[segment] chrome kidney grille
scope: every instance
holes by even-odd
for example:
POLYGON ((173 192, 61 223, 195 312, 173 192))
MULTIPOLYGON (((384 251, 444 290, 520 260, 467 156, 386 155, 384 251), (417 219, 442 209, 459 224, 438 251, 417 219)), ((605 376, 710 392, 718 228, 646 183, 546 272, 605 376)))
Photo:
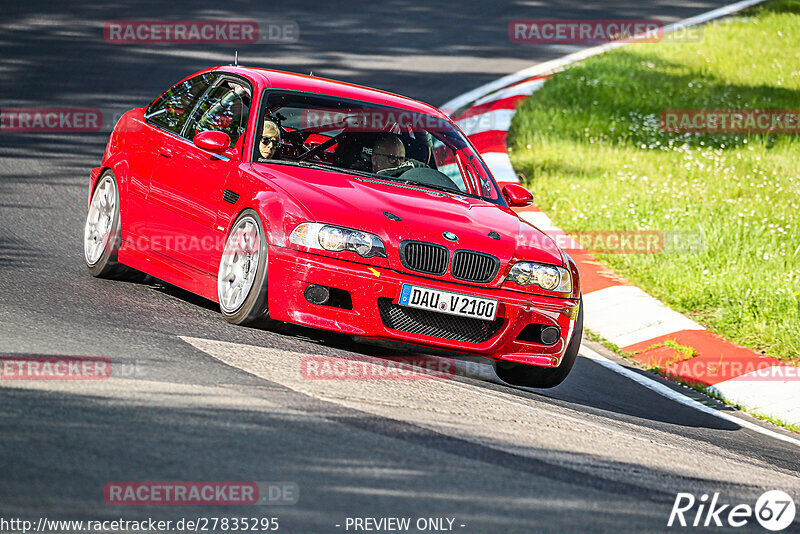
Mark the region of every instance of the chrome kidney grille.
MULTIPOLYGON (((449 252, 445 247, 436 244, 413 241, 402 241, 399 250, 401 262, 407 269, 433 275, 444 275, 447 271, 450 257, 449 252)), ((478 252, 466 250, 457 250, 453 256, 451 271, 452 276, 457 279, 471 282, 484 283, 492 281, 500 270, 500 260, 495 256, 478 252)))
POLYGON ((408 269, 428 274, 438 275, 442 275, 446 273, 449 261, 449 253, 447 249, 441 245, 412 241, 404 241, 400 244, 399 253, 402 264, 408 269))
POLYGON ((457 250, 454 255, 451 273, 454 278, 467 281, 484 283, 489 282, 494 279, 498 272, 500 267, 500 261, 497 257, 487 254, 464 250, 457 250))

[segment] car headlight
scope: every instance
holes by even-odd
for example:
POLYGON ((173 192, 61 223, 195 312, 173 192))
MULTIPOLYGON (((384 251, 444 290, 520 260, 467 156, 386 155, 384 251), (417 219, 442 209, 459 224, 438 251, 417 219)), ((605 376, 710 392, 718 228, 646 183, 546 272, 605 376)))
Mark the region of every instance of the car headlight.
POLYGON ((387 257, 383 241, 377 236, 370 233, 352 229, 319 223, 301 223, 292 232, 289 238, 290 242, 304 247, 334 252, 351 251, 365 258, 376 257, 387 257))
POLYGON ((563 268, 555 266, 530 262, 518 262, 513 265, 506 279, 512 281, 521 286, 526 286, 534 284, 545 290, 564 293, 570 293, 572 290, 572 284, 570 272, 563 268))

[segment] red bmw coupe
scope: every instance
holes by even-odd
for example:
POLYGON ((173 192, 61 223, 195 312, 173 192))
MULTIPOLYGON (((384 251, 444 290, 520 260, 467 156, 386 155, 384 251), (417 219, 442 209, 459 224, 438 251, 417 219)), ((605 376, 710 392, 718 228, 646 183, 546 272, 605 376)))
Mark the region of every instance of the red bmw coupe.
POLYGON ((531 193, 515 183, 500 188, 477 152, 455 124, 437 108, 397 95, 326 79, 254 68, 216 67, 191 75, 145 106, 123 114, 110 136, 101 165, 91 171, 89 207, 84 236, 84 257, 91 274, 100 277, 122 277, 138 270, 219 303, 223 317, 235 324, 282 321, 349 334, 364 339, 399 342, 439 350, 477 355, 493 360, 499 376, 511 384, 549 388, 564 381, 576 359, 582 335, 582 310, 578 270, 574 262, 544 233, 518 217, 511 208, 531 203, 531 193))

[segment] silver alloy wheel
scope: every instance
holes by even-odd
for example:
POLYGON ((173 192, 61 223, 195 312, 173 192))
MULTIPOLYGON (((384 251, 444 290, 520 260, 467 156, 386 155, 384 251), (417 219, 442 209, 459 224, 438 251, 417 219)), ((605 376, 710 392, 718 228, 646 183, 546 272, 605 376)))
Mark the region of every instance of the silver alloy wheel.
POLYGON ((230 233, 224 249, 218 274, 218 295, 221 308, 227 313, 234 313, 240 308, 250 292, 257 273, 261 248, 261 238, 258 224, 252 217, 246 216, 239 220, 230 233))
POLYGON ((116 218, 118 206, 115 182, 110 175, 106 175, 97 186, 90 205, 84 232, 84 253, 87 264, 92 267, 99 261, 108 246, 111 239, 110 232, 116 218))

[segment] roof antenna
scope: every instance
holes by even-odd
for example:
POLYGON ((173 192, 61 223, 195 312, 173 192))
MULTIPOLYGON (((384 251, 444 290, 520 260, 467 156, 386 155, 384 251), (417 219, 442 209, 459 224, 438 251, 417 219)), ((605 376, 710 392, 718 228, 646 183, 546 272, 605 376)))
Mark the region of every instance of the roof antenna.
POLYGON ((238 67, 238 50, 235 51, 234 66, 238 67))

